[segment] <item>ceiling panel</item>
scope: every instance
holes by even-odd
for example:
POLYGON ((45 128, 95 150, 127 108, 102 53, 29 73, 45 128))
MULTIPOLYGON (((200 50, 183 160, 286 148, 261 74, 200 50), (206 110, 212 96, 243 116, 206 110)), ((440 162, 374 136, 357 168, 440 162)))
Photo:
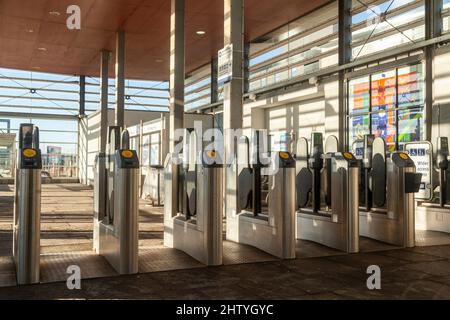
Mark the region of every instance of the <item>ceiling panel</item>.
MULTIPOLYGON (((121 29, 126 31, 126 78, 167 80, 169 76, 170 0, 0 0, 0 67, 4 67, 70 74, 84 74, 98 77, 99 69, 100 49, 115 50, 115 32, 121 29), (81 7, 81 30, 69 30, 66 26, 67 17, 66 8, 73 3, 81 7)), ((209 62, 223 45, 223 0, 186 0, 186 25, 185 29, 186 57, 186 71, 189 72, 209 62), (206 35, 196 35, 197 30, 206 30, 206 35)), ((245 35, 248 42, 322 5, 330 2, 330 0, 245 0, 245 35)), ((114 52, 112 58, 110 75, 114 76, 114 52)))

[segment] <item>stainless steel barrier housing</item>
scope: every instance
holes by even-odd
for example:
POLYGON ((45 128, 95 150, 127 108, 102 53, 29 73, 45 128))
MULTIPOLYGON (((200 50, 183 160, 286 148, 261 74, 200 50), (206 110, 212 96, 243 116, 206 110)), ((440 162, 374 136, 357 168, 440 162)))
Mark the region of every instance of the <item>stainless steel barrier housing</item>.
POLYGON ((39 147, 39 132, 38 128, 31 124, 21 124, 19 135, 19 149, 16 173, 15 184, 14 218, 13 233, 13 255, 16 267, 17 279, 17 284, 30 284, 39 282, 40 269, 40 228, 41 206, 41 174, 42 164, 41 153, 39 147))

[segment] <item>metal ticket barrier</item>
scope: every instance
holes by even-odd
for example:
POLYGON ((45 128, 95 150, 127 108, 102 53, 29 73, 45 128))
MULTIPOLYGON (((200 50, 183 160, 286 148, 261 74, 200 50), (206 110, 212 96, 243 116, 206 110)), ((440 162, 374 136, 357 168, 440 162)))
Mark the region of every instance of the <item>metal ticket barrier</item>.
POLYGON ((222 265, 223 245, 222 233, 223 197, 223 167, 220 153, 213 149, 208 150, 204 148, 201 139, 197 139, 196 131, 187 128, 183 143, 183 156, 176 155, 166 158, 164 178, 165 183, 164 222, 164 244, 168 246, 185 252, 202 263, 208 265, 222 265), (179 203, 173 204, 172 197, 173 192, 179 193, 179 203), (178 177, 178 183, 175 189, 172 184, 172 173, 178 177), (178 208, 173 208, 175 204, 178 208))
POLYGON ((40 274, 40 228, 41 206, 41 175, 42 163, 41 152, 39 148, 39 128, 31 124, 21 124, 19 131, 19 148, 17 166, 15 178, 14 224, 13 227, 13 256, 16 268, 17 282, 19 285, 26 284, 38 283, 40 274))
MULTIPOLYGON (((127 130, 122 130, 118 127, 109 127, 107 165, 104 175, 106 184, 101 185, 99 180, 95 181, 96 186, 94 191, 99 193, 94 196, 96 209, 94 220, 94 247, 99 254, 105 257, 119 274, 132 274, 138 272, 138 224, 139 202, 139 162, 136 151, 129 148, 129 135, 127 130), (101 199, 105 203, 100 203, 101 199)), ((96 180, 100 177, 101 173, 97 171, 96 180)), ((98 165, 97 170, 102 169, 98 165)))
POLYGON ((448 178, 448 173, 447 173, 449 166, 449 152, 448 137, 439 137, 437 143, 437 154, 436 163, 439 175, 439 203, 440 207, 444 207, 447 202, 448 178))
POLYGON ((296 238, 315 242, 347 252, 354 253, 359 251, 358 208, 359 196, 358 192, 359 170, 357 161, 353 154, 348 152, 341 153, 337 151, 338 142, 336 137, 332 136, 328 137, 323 148, 323 138, 321 133, 313 133, 311 137, 311 156, 308 152, 308 141, 304 138, 300 138, 297 142, 296 166, 297 218, 296 224, 297 228, 296 238))
POLYGON ((251 142, 246 136, 242 136, 238 142, 237 154, 233 163, 226 168, 228 174, 237 174, 237 184, 238 208, 227 207, 226 217, 227 221, 227 232, 226 236, 228 240, 253 246, 282 259, 290 259, 295 258, 295 162, 290 152, 274 152, 264 160, 261 156, 268 153, 268 143, 264 140, 265 136, 263 130, 254 130, 251 142))
POLYGON ((426 230, 450 233, 450 207, 448 203, 450 187, 448 186, 449 182, 448 176, 449 162, 449 146, 447 137, 438 137, 437 140, 435 153, 433 153, 433 145, 427 141, 406 143, 405 149, 416 164, 417 170, 423 172, 420 190, 415 194, 416 206, 416 220, 415 222, 416 230, 426 230))
POLYGON ((418 191, 420 187, 421 174, 416 172, 415 164, 406 152, 394 152, 386 156, 386 144, 382 138, 370 136, 365 137, 361 159, 362 168, 365 172, 364 183, 360 185, 364 189, 363 194, 368 195, 360 205, 359 215, 360 235, 366 237, 404 247, 413 247, 415 243, 415 231, 414 222, 415 216, 414 193, 418 191))

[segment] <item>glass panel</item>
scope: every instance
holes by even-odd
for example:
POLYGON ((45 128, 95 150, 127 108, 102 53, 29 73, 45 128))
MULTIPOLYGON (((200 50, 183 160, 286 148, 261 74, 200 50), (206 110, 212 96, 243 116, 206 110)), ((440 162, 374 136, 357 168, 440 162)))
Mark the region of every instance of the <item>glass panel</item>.
POLYGON ((249 92, 256 90, 296 77, 312 73, 325 68, 338 64, 337 50, 338 48, 337 1, 336 1, 294 21, 280 28, 253 41, 250 45, 250 80, 249 92))
POLYGON ((363 139, 364 135, 365 135, 370 133, 369 126, 369 115, 356 115, 358 116, 350 117, 349 120, 349 144, 350 146, 357 140, 363 139))
POLYGON ((372 76, 372 99, 371 97, 372 105, 372 111, 384 110, 391 109, 395 108, 396 100, 396 73, 394 69, 392 71, 376 74, 372 76))
POLYGON ((352 23, 355 24, 365 21, 369 19, 373 19, 377 15, 388 10, 388 12, 411 3, 415 2, 417 0, 389 0, 383 3, 379 4, 375 6, 370 4, 371 1, 367 0, 352 0, 352 9, 355 9, 359 7, 363 7, 364 11, 358 13, 352 16, 352 23))
POLYGON ((368 112, 370 106, 369 77, 367 76, 362 78, 354 79, 349 81, 349 113, 357 113, 368 112))
POLYGON ((395 151, 396 147, 396 124, 395 111, 380 111, 382 112, 372 114, 372 124, 371 129, 372 133, 377 137, 381 137, 385 140, 387 147, 387 151, 395 151))
POLYGON ((160 135, 159 133, 155 133, 151 135, 151 139, 150 158, 150 164, 153 165, 159 165, 160 163, 159 159, 160 151, 160 135))
POLYGON ((400 110, 398 115, 399 137, 399 144, 414 141, 421 141, 423 136, 423 108, 416 108, 409 110, 400 110))
POLYGON ((150 137, 149 135, 145 135, 143 136, 142 153, 142 163, 144 166, 148 166, 149 164, 149 153, 150 141, 150 137))
POLYGON ((450 0, 443 0, 443 8, 445 9, 450 7, 450 0))
POLYGON ((358 58, 376 53, 392 48, 409 44, 424 39, 425 35, 424 21, 425 13, 424 1, 410 0, 394 0, 380 1, 356 0, 352 2, 355 10, 352 16, 353 29, 352 30, 352 57, 354 61, 358 58))
POLYGON ((422 65, 416 65, 398 69, 398 107, 400 108, 420 106, 423 106, 424 102, 424 79, 422 71, 422 65))

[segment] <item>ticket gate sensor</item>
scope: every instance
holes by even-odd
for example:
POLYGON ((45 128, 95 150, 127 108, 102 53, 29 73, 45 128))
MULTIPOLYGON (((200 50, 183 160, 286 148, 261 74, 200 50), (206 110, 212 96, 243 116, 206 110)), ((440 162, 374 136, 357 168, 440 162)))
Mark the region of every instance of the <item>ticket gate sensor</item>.
MULTIPOLYGON (((227 229, 226 236, 228 240, 252 246, 257 248, 281 259, 295 259, 295 161, 289 152, 274 152, 264 160, 261 156, 267 153, 267 145, 262 131, 254 129, 250 148, 249 139, 245 136, 240 137, 238 143, 237 154, 232 165, 227 165, 227 175, 235 175, 238 182, 237 190, 238 208, 228 205, 226 212, 227 229)), ((226 196, 231 197, 227 192, 226 196)))
POLYGON ((428 141, 407 143, 406 148, 410 155, 417 164, 418 170, 424 171, 424 176, 422 180, 422 184, 430 185, 421 193, 416 194, 416 230, 426 230, 450 233, 450 207, 447 201, 450 189, 448 185, 449 183, 448 175, 449 163, 449 146, 447 137, 438 137, 435 161, 433 167, 433 147, 428 141), (428 145, 427 153, 422 150, 428 145))
POLYGON ((415 214, 414 193, 418 191, 420 187, 421 174, 416 172, 415 164, 406 152, 393 152, 386 158, 386 145, 383 139, 379 137, 374 139, 370 136, 364 139, 364 148, 369 150, 364 150, 362 162, 363 167, 369 177, 365 182, 363 187, 369 189, 363 193, 372 193, 372 201, 366 200, 359 212, 360 235, 380 241, 403 247, 413 247, 415 243, 415 228, 414 224, 415 214))
POLYGON ((219 151, 212 149, 203 148, 203 143, 194 130, 187 128, 183 142, 183 157, 177 155, 166 157, 164 178, 165 188, 164 217, 164 245, 183 251, 205 265, 222 265, 223 247, 222 229, 223 203, 222 193, 223 187, 223 166, 219 151), (172 208, 172 192, 178 192, 180 201, 176 208, 172 208), (172 188, 172 174, 176 174, 178 178, 178 188, 172 188), (178 164, 173 163, 178 159, 178 164), (175 217, 172 212, 176 212, 175 217))
POLYGON ((21 124, 19 132, 19 148, 17 166, 15 178, 14 224, 13 227, 13 256, 16 268, 17 282, 19 285, 26 284, 38 283, 40 274, 40 229, 41 207, 41 175, 42 163, 41 152, 39 148, 39 128, 32 124, 21 124))
MULTIPOLYGON (((138 272, 138 224, 139 202, 139 162, 136 151, 130 149, 129 134, 127 130, 121 131, 119 127, 110 127, 108 141, 107 169, 106 192, 105 199, 106 203, 101 206, 95 205, 106 209, 94 218, 94 232, 98 234, 97 244, 94 245, 100 255, 104 256, 114 269, 120 274, 133 274, 138 272)), ((98 200, 100 197, 94 197, 98 200)))
POLYGON ((296 238, 315 242, 336 249, 351 253, 359 252, 358 207, 359 196, 358 192, 359 170, 356 159, 352 153, 346 152, 342 153, 337 152, 338 142, 336 137, 330 135, 325 144, 325 151, 322 144, 322 133, 313 133, 311 139, 311 157, 308 153, 308 141, 304 138, 300 138, 297 143, 296 165, 297 217, 296 228, 297 226, 296 238), (325 166, 321 171, 317 159, 324 159, 325 166), (314 188, 321 180, 326 185, 321 188, 314 188))

